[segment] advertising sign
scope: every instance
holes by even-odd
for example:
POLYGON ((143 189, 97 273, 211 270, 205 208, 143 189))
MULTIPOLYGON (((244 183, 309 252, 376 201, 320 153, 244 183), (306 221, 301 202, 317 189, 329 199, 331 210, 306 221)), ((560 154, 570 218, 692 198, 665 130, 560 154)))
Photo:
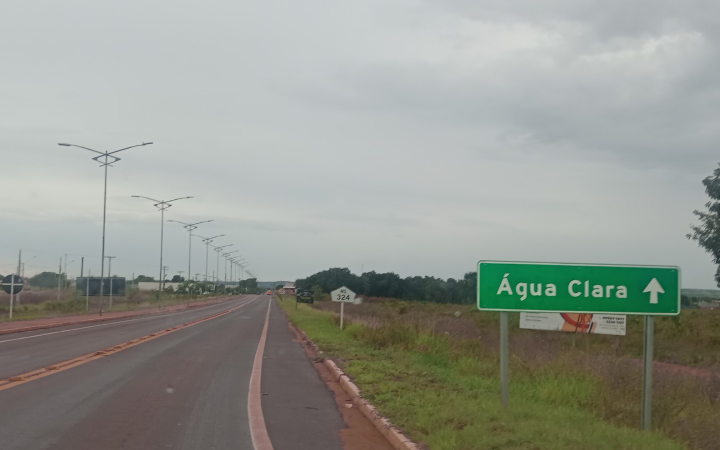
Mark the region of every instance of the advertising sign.
POLYGON ((626 315, 590 314, 564 313, 520 312, 520 328, 527 329, 557 331, 562 331, 574 333, 604 334, 624 336, 626 333, 626 315))

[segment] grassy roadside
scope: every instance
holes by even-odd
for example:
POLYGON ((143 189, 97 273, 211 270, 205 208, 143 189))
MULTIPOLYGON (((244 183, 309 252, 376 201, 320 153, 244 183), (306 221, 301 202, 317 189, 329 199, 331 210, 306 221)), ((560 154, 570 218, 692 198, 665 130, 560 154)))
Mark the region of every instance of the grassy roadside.
POLYGON ((421 327, 403 325, 370 327, 353 322, 341 333, 336 315, 301 305, 296 311, 294 301, 279 301, 292 321, 303 330, 350 375, 362 390, 364 396, 395 424, 405 430, 413 440, 426 443, 431 450, 469 450, 474 449, 521 450, 572 450, 583 448, 615 450, 624 449, 682 449, 687 447, 657 433, 646 433, 604 421, 585 405, 595 398, 608 394, 599 381, 589 374, 573 370, 561 361, 533 370, 523 370, 522 362, 512 361, 511 407, 507 412, 499 406, 498 364, 496 355, 483 347, 478 340, 458 340, 423 331, 421 327))

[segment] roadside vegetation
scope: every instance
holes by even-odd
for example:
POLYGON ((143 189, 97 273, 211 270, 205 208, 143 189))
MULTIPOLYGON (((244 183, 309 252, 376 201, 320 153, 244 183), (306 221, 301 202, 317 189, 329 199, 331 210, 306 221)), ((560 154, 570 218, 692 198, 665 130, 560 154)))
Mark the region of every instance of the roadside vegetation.
MULTIPOLYGON (((9 307, 9 295, 0 295, 0 322, 29 320, 69 315, 98 314, 101 306, 99 297, 89 297, 89 309, 86 312, 86 300, 84 296, 78 293, 73 289, 66 289, 61 291, 60 301, 56 299, 57 291, 52 290, 41 292, 49 295, 42 295, 43 301, 30 302, 26 292, 21 304, 13 306, 13 319, 8 319, 9 307), (48 297, 54 299, 48 301, 48 297)), ((113 307, 109 309, 109 296, 104 297, 104 312, 121 312, 179 305, 187 303, 187 295, 173 292, 168 290, 162 294, 162 300, 159 300, 156 292, 148 291, 128 290, 126 296, 113 296, 113 307)), ((224 293, 212 294, 201 296, 194 295, 190 303, 201 303, 214 298, 235 295, 235 291, 228 291, 224 293)))
POLYGON ((321 300, 311 306, 279 300, 293 322, 303 330, 354 379, 368 400, 415 441, 425 443, 431 450, 510 449, 697 449, 704 450, 717 449, 720 437, 720 378, 716 372, 720 365, 720 311, 684 311, 679 317, 658 319, 656 333, 657 360, 666 362, 656 364, 653 407, 654 433, 639 431, 640 414, 642 327, 638 318, 630 318, 627 337, 618 337, 521 330, 511 322, 511 401, 509 411, 502 410, 499 399, 498 315, 462 305, 445 305, 384 299, 368 299, 361 305, 345 305, 346 330, 339 331, 338 304, 321 300))

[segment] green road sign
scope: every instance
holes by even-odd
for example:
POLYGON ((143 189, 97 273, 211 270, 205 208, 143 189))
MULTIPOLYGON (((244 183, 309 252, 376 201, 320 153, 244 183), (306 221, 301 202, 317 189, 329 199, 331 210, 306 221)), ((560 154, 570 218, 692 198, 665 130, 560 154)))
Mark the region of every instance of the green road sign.
POLYGON ((680 311, 680 268, 661 266, 637 266, 549 263, 505 262, 497 261, 479 261, 478 266, 478 308, 482 310, 509 311, 534 311, 655 315, 677 315, 680 311))

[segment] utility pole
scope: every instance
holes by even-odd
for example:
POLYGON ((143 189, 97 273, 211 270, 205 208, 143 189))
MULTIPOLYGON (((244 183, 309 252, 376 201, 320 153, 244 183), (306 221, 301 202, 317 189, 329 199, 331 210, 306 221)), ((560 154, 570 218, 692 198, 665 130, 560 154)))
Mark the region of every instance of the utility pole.
MULTIPOLYGON (((81 257, 81 269, 80 278, 83 278, 84 270, 84 257, 85 256, 81 257)), ((78 283, 78 279, 76 277, 76 283, 75 296, 77 299, 77 291, 79 287, 78 283)))
POLYGON ((100 155, 91 159, 101 164, 101 167, 104 167, 104 188, 102 240, 101 267, 100 300, 101 307, 100 310, 100 315, 102 315, 103 309, 103 294, 104 274, 106 221, 107 189, 107 182, 108 166, 109 166, 121 160, 120 158, 113 155, 115 154, 131 148, 154 144, 151 142, 144 142, 142 143, 110 152, 101 152, 87 147, 66 143, 59 143, 60 146, 81 148, 100 155), (103 162, 100 158, 104 158, 103 162))
MULTIPOLYGON (((22 250, 19 250, 18 266, 17 270, 17 274, 23 279, 23 284, 24 282, 24 269, 24 264, 22 264, 22 250)), ((18 292, 17 297, 17 305, 19 306, 21 302, 21 292, 18 292)), ((12 318, 12 310, 13 302, 11 298, 11 303, 10 318, 12 318)), ((11 287, 11 291, 15 289, 11 287)))
POLYGON ((89 269, 88 277, 86 279, 86 312, 90 311, 89 310, 89 281, 92 275, 91 274, 91 270, 89 269))
MULTIPOLYGON (((113 287, 112 283, 113 281, 113 277, 111 269, 111 263, 112 259, 116 258, 116 256, 107 256, 104 258, 107 258, 109 263, 109 269, 108 273, 110 278, 110 289, 109 302, 109 306, 110 310, 112 308, 113 294, 113 287)), ((101 289, 102 287, 102 282, 101 284, 101 289)))
MULTIPOLYGON (((37 257, 39 255, 36 255, 29 259, 24 262, 20 262, 22 261, 21 251, 20 250, 18 269, 17 275, 23 279, 23 285, 25 282, 25 265, 37 257)), ((17 293, 17 297, 15 303, 18 307, 21 303, 21 297, 22 291, 17 293)))
POLYGON ((169 268, 169 266, 163 266, 162 268, 163 272, 162 281, 162 287, 163 291, 165 287, 165 280, 167 272, 167 271, 169 268))
POLYGON ((61 290, 62 276, 62 257, 61 255, 59 262, 58 279, 57 300, 58 301, 60 301, 61 290))

